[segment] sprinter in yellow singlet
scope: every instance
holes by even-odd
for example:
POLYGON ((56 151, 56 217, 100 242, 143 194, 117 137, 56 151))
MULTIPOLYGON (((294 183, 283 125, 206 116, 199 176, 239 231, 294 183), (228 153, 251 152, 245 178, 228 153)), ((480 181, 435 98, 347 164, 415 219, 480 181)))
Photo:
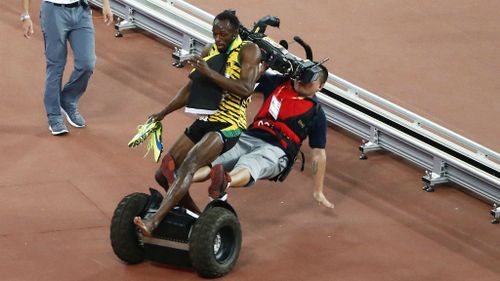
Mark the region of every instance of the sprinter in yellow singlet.
MULTIPOLYGON (((245 115, 249 97, 253 90, 259 74, 259 67, 261 56, 258 46, 250 42, 242 42, 238 32, 240 23, 234 12, 224 11, 215 17, 212 30, 215 43, 206 46, 201 57, 197 56, 187 61, 200 75, 222 89, 222 98, 215 113, 208 115, 200 116, 177 140, 165 156, 155 176, 158 183, 168 191, 158 212, 148 219, 135 218, 134 222, 142 231, 144 235, 149 236, 171 209, 177 204, 200 214, 200 211, 190 196, 188 191, 194 175, 198 168, 207 165, 217 158, 221 153, 227 151, 235 145, 241 133, 247 127, 245 115), (207 57, 223 54, 227 57, 224 68, 221 74, 207 65, 207 57)), ((193 83, 191 79, 176 95, 161 112, 151 115, 154 119, 159 121, 172 112, 186 106, 192 93, 193 83)))

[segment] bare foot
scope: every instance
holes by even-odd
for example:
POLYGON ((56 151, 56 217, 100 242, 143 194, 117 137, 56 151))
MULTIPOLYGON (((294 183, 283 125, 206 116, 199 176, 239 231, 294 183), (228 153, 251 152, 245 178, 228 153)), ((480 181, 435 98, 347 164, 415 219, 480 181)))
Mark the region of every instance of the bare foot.
POLYGON ((315 192, 314 191, 313 196, 318 203, 319 204, 324 206, 325 207, 330 208, 334 208, 334 204, 329 201, 324 195, 322 192, 315 192))
POLYGON ((141 217, 137 216, 138 217, 135 217, 133 221, 136 226, 139 227, 144 236, 150 237, 152 236, 152 232, 153 230, 151 226, 147 226, 148 222, 145 220, 144 222, 141 217))

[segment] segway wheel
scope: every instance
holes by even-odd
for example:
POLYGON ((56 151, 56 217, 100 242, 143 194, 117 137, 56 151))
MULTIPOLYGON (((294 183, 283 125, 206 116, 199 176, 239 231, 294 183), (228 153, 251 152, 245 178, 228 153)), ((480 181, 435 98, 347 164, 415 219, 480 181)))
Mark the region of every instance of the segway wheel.
POLYGON ((189 241, 190 257, 192 265, 199 275, 206 278, 214 278, 223 276, 232 270, 238 258, 241 246, 242 236, 239 222, 235 214, 226 208, 214 207, 203 212, 194 225, 192 231, 189 241))
POLYGON ((144 210, 149 198, 149 195, 142 193, 133 193, 123 198, 115 210, 111 221, 110 234, 110 238, 113 251, 123 262, 130 264, 136 264, 142 262, 144 259, 144 250, 143 246, 139 244, 137 227, 133 222, 134 217, 139 216, 144 210))

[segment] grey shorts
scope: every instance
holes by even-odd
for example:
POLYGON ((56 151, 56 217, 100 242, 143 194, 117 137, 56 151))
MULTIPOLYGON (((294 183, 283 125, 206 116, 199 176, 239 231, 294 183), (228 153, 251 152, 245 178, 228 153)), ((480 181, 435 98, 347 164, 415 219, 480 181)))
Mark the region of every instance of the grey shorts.
POLYGON ((253 185, 257 180, 264 179, 269 179, 278 175, 286 166, 288 160, 283 150, 275 145, 272 145, 258 138, 242 133, 236 145, 213 161, 211 165, 222 164, 226 170, 230 170, 241 167, 247 168, 250 172, 252 178, 247 186, 253 185))

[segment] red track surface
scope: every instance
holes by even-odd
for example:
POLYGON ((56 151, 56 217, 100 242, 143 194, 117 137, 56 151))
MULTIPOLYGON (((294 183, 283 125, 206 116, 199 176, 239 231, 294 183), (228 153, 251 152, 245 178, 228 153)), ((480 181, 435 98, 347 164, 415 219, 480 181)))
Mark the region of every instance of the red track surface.
MULTIPOLYGON (((115 206, 124 195, 156 185, 152 176, 157 164, 142 157, 145 148, 129 149, 126 144, 138 125, 150 114, 159 110, 186 80, 186 71, 170 67, 170 49, 156 40, 137 32, 115 40, 112 28, 106 28, 98 11, 94 14, 97 36, 97 68, 80 107, 90 126, 84 129, 74 129, 64 138, 49 135, 42 103, 44 72, 43 43, 37 18, 34 39, 24 40, 19 21, 20 1, 4 0, 0 2, 0 19, 0 132, 1 136, 0 181, 0 280, 199 280, 193 272, 147 262, 134 266, 125 266, 113 255, 109 240, 109 222, 115 206)), ((249 190, 231 190, 230 201, 237 211, 243 230, 243 246, 237 266, 225 279, 236 280, 500 280, 500 228, 489 223, 489 205, 462 192, 454 186, 441 186, 433 194, 421 191, 421 170, 390 154, 372 153, 367 161, 357 161, 359 140, 334 127, 328 132, 326 194, 337 205, 333 211, 318 207, 311 198, 311 173, 293 172, 285 183, 277 184, 264 181, 249 190)), ((324 1, 293 2, 281 0, 266 4, 252 0, 242 3, 231 1, 190 1, 213 14, 227 7, 235 8, 246 26, 266 14, 278 15, 282 21, 281 30, 268 30, 277 39, 300 35, 313 46, 317 58, 329 56, 333 59, 328 66, 333 73, 497 151, 500 147, 499 98, 500 4, 496 1, 471 2, 462 0, 432 2, 412 1, 337 1, 328 4, 324 1)), ((169 145, 192 119, 180 112, 166 118, 164 142, 169 145)), ((197 185, 192 188, 196 201, 204 205, 207 201, 205 187, 197 185)), ((253 115, 260 100, 255 98, 249 115, 253 115)), ((301 54, 297 46, 292 46, 292 51, 301 54)))

